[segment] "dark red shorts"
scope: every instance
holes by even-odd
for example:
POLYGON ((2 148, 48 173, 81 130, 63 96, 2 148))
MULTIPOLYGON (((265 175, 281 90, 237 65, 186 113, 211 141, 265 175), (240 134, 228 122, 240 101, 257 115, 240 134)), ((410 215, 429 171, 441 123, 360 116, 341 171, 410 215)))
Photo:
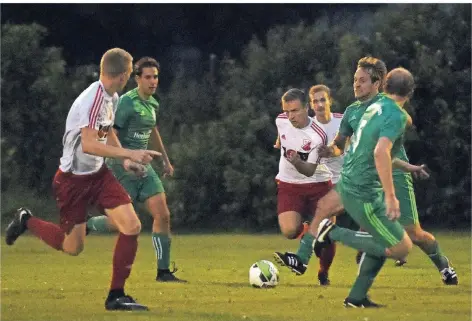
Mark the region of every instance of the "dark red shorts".
POLYGON ((100 209, 111 209, 126 204, 131 203, 130 197, 126 191, 105 165, 98 172, 87 175, 75 175, 71 173, 63 173, 60 169, 57 171, 53 181, 53 187, 54 193, 60 213, 60 226, 63 231, 68 234, 75 225, 86 222, 87 213, 87 209, 91 207, 96 207, 100 209))
POLYGON ((307 216, 311 217, 314 215, 318 200, 322 198, 333 187, 331 181, 317 183, 299 184, 295 184, 277 181, 277 213, 280 214, 289 211, 294 211, 307 216))

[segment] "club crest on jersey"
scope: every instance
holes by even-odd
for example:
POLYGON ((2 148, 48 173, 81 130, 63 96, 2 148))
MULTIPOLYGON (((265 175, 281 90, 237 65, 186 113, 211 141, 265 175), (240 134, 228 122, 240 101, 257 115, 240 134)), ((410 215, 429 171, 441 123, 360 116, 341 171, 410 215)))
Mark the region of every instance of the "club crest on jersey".
POLYGON ((306 139, 303 140, 302 150, 306 151, 310 151, 311 149, 311 141, 306 139))
POLYGON ((106 138, 109 130, 110 128, 110 126, 105 126, 99 125, 98 136, 98 140, 101 141, 105 141, 106 138))
POLYGON ((281 138, 285 140, 286 138, 285 134, 282 134, 281 138))

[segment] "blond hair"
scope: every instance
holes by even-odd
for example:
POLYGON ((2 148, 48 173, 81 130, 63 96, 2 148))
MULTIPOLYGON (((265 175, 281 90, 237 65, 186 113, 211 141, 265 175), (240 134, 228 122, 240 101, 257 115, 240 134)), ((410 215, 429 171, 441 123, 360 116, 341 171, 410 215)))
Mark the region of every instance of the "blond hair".
POLYGON ((325 85, 321 84, 317 85, 315 85, 310 88, 309 92, 309 96, 312 97, 313 97, 314 94, 318 92, 326 92, 328 96, 328 98, 331 98, 331 92, 330 88, 325 85))
POLYGON ((120 48, 113 48, 106 51, 102 57, 100 64, 100 73, 112 77, 116 77, 122 74, 130 71, 129 69, 132 64, 133 58, 130 53, 120 48))

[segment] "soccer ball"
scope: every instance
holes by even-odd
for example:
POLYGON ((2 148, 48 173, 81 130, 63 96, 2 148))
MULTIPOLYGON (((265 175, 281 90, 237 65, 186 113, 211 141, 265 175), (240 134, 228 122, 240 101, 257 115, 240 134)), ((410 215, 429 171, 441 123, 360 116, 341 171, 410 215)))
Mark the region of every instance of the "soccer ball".
POLYGON ((279 280, 279 272, 276 266, 272 262, 265 260, 259 260, 250 267, 249 272, 249 282, 253 287, 262 288, 269 288, 274 287, 278 284, 279 280))

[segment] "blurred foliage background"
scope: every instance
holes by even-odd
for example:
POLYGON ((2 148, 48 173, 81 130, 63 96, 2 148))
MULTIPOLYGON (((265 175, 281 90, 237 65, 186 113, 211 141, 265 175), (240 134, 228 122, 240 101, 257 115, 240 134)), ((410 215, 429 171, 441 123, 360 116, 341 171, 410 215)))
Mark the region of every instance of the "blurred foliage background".
MULTIPOLYGON (((244 45, 238 58, 227 55, 222 57, 195 55, 172 66, 173 73, 169 85, 158 93, 161 106, 159 129, 176 170, 174 178, 164 180, 174 229, 270 230, 277 227, 275 176, 277 172, 279 154, 272 146, 276 136, 275 118, 281 110, 280 97, 288 88, 295 87, 307 90, 311 85, 322 83, 331 87, 335 102, 334 111, 341 112, 353 101, 352 80, 357 61, 363 56, 372 55, 385 61, 389 69, 402 66, 411 70, 417 82, 417 89, 408 109, 414 120, 415 128, 408 132, 406 146, 411 162, 428 164, 432 174, 430 180, 414 183, 421 222, 426 224, 454 228, 470 227, 471 57, 471 4, 402 4, 382 6, 364 14, 346 12, 334 18, 326 15, 312 24, 303 23, 275 26, 262 36, 255 34, 250 42, 244 45)), ((67 113, 75 97, 98 77, 98 65, 67 65, 60 48, 44 45, 44 39, 51 31, 38 24, 14 24, 6 22, 1 25, 1 169, 2 213, 19 206, 30 206, 37 215, 57 220, 57 213, 51 193, 51 183, 62 152, 62 139, 67 113)), ((143 214, 143 225, 150 227, 151 219, 143 214)), ((159 54, 152 51, 145 54, 159 58, 159 54)), ((133 53, 133 43, 124 48, 133 53)), ((127 90, 135 85, 131 79, 127 90)), ((102 52, 96 52, 97 63, 102 52)))

